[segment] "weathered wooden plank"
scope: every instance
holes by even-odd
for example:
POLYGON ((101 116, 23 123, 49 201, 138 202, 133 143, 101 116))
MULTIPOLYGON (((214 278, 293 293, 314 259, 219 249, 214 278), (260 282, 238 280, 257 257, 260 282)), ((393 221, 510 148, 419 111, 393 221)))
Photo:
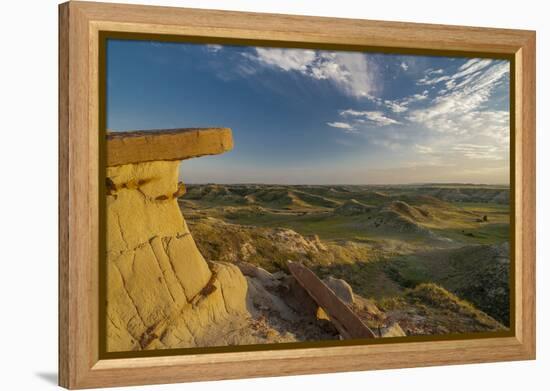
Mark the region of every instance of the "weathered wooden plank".
POLYGON ((228 128, 188 128, 184 129, 153 130, 125 132, 111 132, 107 134, 107 166, 113 166, 132 163, 165 160, 183 160, 200 156, 220 154, 233 149, 232 131, 228 128))
POLYGON ((300 264, 288 261, 288 267, 291 273, 301 285, 315 301, 329 316, 331 320, 344 339, 354 339, 375 338, 375 335, 365 323, 341 300, 335 295, 333 291, 308 268, 300 264))

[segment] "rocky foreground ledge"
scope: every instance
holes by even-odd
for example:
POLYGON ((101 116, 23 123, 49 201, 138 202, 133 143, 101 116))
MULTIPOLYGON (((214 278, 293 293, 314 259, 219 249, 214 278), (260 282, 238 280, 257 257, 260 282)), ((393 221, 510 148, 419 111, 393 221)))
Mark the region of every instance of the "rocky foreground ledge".
POLYGON ((177 204, 177 197, 185 192, 185 188, 178 180, 180 160, 226 152, 232 148, 231 129, 216 129, 183 129, 163 131, 112 133, 107 137, 107 298, 107 351, 122 351, 222 344, 221 337, 231 330, 239 330, 245 326, 246 302, 246 281, 236 266, 222 263, 208 264, 198 250, 177 204))
MULTIPOLYGON (((198 249, 177 203, 177 198, 185 193, 185 186, 178 182, 180 160, 223 153, 233 148, 231 130, 226 128, 209 128, 111 133, 107 136, 107 176, 106 180, 107 240, 107 352, 154 349, 253 344, 328 339, 336 339, 340 337, 327 316, 319 316, 318 306, 289 274, 275 276, 253 265, 205 260, 198 249)), ((405 335, 394 327, 388 336, 405 335)))

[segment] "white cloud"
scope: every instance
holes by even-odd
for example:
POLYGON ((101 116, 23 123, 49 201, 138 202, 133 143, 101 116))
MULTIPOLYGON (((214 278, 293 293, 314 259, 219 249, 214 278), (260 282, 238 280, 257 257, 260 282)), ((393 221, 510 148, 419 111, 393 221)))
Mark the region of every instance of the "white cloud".
POLYGON ((223 47, 222 45, 214 44, 207 44, 206 46, 206 50, 209 52, 215 53, 223 49, 223 47))
POLYGON ((327 124, 328 126, 343 130, 344 131, 347 133, 355 133, 356 131, 354 127, 350 124, 345 122, 327 122, 327 124))
POLYGON ((339 111, 340 116, 357 133, 363 134, 372 145, 378 145, 391 150, 410 151, 416 164, 441 166, 451 164, 462 166, 463 161, 485 160, 484 164, 501 164, 508 159, 509 149, 509 130, 510 118, 508 110, 494 109, 491 100, 496 88, 504 82, 509 72, 508 62, 479 59, 465 61, 455 72, 446 73, 441 69, 430 69, 425 72, 425 84, 432 85, 437 89, 431 93, 426 89, 402 98, 392 100, 369 96, 368 99, 377 107, 369 110, 350 109, 339 111), (379 132, 376 128, 384 128, 384 132, 379 132))
POLYGON ((482 59, 476 58, 468 61, 459 67, 459 72, 454 74, 453 77, 454 79, 462 77, 476 72, 488 66, 493 63, 493 60, 487 59, 482 59))
POLYGON ((443 81, 449 80, 450 76, 438 76, 443 74, 445 70, 441 69, 434 69, 430 68, 425 71, 425 76, 417 81, 418 86, 419 85, 431 85, 436 84, 443 81))
POLYGON ((393 119, 386 117, 383 112, 377 111, 368 111, 370 112, 365 112, 365 114, 366 118, 378 124, 378 125, 385 126, 393 124, 399 124, 401 123, 393 119))
POLYGON ((393 125, 400 124, 400 122, 391 118, 387 117, 383 112, 379 111, 358 111, 351 109, 340 111, 340 115, 344 117, 358 117, 366 119, 377 125, 382 126, 393 125))
POLYGON ((407 63, 403 62, 401 62, 400 67, 405 71, 407 71, 409 67, 407 63))
POLYGON ((301 49, 255 48, 253 53, 243 53, 243 56, 260 64, 284 71, 294 71, 317 80, 326 80, 332 83, 345 94, 355 97, 369 97, 375 89, 375 79, 372 70, 373 65, 368 61, 365 54, 350 52, 319 52, 311 50, 301 49))
POLYGON ((285 71, 299 71, 306 74, 308 67, 316 57, 316 53, 312 50, 294 49, 266 48, 259 47, 255 49, 256 54, 244 53, 245 57, 255 60, 263 64, 279 68, 285 71))
POLYGON ((443 81, 445 81, 450 80, 450 76, 441 76, 433 78, 429 77, 430 76, 426 76, 423 78, 418 80, 417 83, 419 85, 431 85, 439 83, 443 81))
POLYGON ((450 152, 472 159, 495 160, 502 160, 502 154, 500 150, 495 146, 488 145, 468 144, 458 144, 450 147, 450 152))
POLYGON ((407 106, 412 103, 420 101, 427 99, 428 95, 428 90, 425 90, 421 93, 417 93, 410 96, 406 97, 399 101, 404 105, 407 106))
POLYGON ((502 131, 508 128, 508 113, 503 111, 494 111, 483 109, 482 105, 488 101, 496 86, 500 84, 509 72, 509 66, 507 62, 495 62, 488 60, 473 59, 468 61, 459 68, 458 72, 448 77, 446 88, 441 90, 439 96, 432 100, 428 106, 413 111, 407 116, 407 120, 424 125, 428 128, 440 132, 463 134, 478 132, 490 133, 500 136, 506 134, 502 131))
POLYGON ((432 147, 423 145, 416 144, 415 147, 416 151, 421 154, 428 154, 426 155, 432 154, 434 153, 434 149, 432 147))
POLYGON ((409 108, 405 107, 408 105, 403 102, 385 100, 384 103, 387 107, 391 109, 394 113, 400 113, 405 111, 409 108))
POLYGON ((338 113, 342 116, 349 116, 356 117, 363 116, 365 112, 363 111, 359 111, 351 109, 346 109, 348 110, 343 110, 338 113))
POLYGON ((412 103, 424 100, 428 98, 428 91, 424 90, 423 92, 411 95, 400 99, 390 100, 385 100, 375 97, 369 97, 369 101, 370 100, 380 106, 384 106, 390 110, 395 113, 401 113, 406 111, 410 108, 408 106, 412 103))

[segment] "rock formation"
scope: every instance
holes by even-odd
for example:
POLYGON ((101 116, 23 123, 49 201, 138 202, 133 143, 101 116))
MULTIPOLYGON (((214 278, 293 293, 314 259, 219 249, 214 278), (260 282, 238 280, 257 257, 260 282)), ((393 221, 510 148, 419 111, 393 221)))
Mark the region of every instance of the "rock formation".
POLYGON ((210 129, 205 131, 189 130, 178 132, 136 133, 116 134, 108 136, 108 161, 112 164, 107 169, 107 351, 119 351, 213 345, 224 335, 225 342, 246 325, 247 313, 246 304, 247 286, 245 278, 236 266, 225 263, 207 263, 198 250, 177 204, 177 196, 184 192, 184 185, 178 184, 179 160, 192 157, 225 152, 232 147, 231 131, 227 129, 210 129))

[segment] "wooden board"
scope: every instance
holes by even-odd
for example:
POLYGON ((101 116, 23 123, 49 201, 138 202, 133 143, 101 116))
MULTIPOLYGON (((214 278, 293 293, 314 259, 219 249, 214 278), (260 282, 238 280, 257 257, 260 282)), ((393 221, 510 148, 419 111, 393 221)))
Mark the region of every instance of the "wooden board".
POLYGON ((59 24, 59 98, 60 104, 59 131, 59 382, 63 387, 74 388, 150 384, 251 377, 289 375, 531 359, 536 357, 535 314, 535 92, 536 34, 532 31, 296 16, 71 1, 60 5, 59 24), (512 89, 511 123, 513 130, 511 141, 512 153, 510 164, 513 176, 514 240, 511 250, 515 257, 512 278, 515 321, 507 335, 463 339, 387 341, 376 339, 378 343, 329 346, 311 346, 289 349, 266 346, 266 350, 258 351, 249 350, 154 357, 104 359, 99 355, 98 317, 99 263, 102 258, 99 252, 99 161, 100 141, 105 137, 100 132, 99 66, 100 34, 105 31, 128 34, 162 34, 166 39, 186 41, 192 39, 221 44, 235 42, 255 45, 348 48, 352 50, 377 50, 391 52, 425 54, 429 53, 480 56, 505 56, 512 61, 512 89))
POLYGON ((339 298, 335 295, 333 291, 308 268, 300 264, 289 261, 287 263, 290 272, 321 308, 323 308, 344 339, 352 339, 375 338, 375 335, 365 323, 339 298))
POLYGON ((107 134, 107 166, 113 166, 134 163, 163 160, 181 160, 208 155, 220 154, 233 149, 232 131, 228 128, 188 128, 184 129, 153 130, 125 132, 113 132, 107 134))

